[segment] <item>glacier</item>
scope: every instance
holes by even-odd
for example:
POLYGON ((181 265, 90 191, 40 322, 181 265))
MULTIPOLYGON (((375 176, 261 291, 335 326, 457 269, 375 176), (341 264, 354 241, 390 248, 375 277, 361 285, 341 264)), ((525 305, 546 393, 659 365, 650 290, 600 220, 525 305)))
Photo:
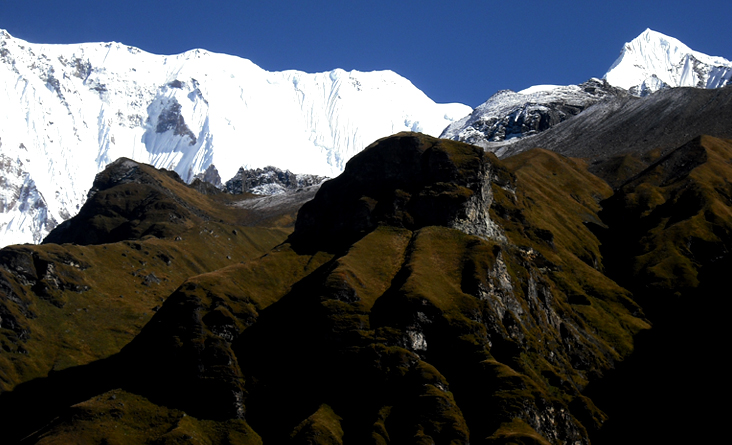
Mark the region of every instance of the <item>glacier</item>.
POLYGON ((335 176, 342 171, 348 159, 375 140, 405 130, 438 136, 447 125, 473 111, 466 104, 437 104, 405 78, 392 71, 361 72, 338 69, 317 74, 294 71, 269 72, 244 58, 196 49, 175 55, 155 55, 117 42, 62 45, 28 43, 0 30, 0 179, 0 246, 19 243, 39 243, 56 225, 74 215, 82 205, 96 174, 112 161, 124 157, 177 172, 187 182, 214 166, 224 180, 233 177, 240 168, 260 168, 271 165, 297 173, 335 176))

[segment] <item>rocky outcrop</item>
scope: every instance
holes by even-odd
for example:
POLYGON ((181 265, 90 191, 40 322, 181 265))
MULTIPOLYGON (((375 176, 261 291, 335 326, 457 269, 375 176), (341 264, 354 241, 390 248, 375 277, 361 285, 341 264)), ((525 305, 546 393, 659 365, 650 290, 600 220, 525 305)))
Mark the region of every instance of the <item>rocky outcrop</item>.
POLYGON ((627 95, 623 90, 613 87, 606 82, 598 79, 591 79, 582 84, 566 86, 547 86, 533 87, 517 93, 509 90, 500 91, 475 109, 469 116, 451 124, 445 129, 440 137, 456 140, 488 148, 493 142, 510 141, 540 133, 578 114, 587 108, 603 100, 616 97, 627 95))
POLYGON ((199 180, 210 184, 217 188, 222 188, 221 178, 218 171, 213 164, 207 167, 205 171, 194 176, 194 178, 199 180))
POLYGON ((186 124, 181 112, 181 106, 174 97, 160 112, 158 116, 155 128, 156 133, 160 134, 173 129, 173 134, 176 136, 187 136, 190 140, 189 145, 193 146, 197 143, 197 138, 186 124))
POLYGON ((264 195, 271 195, 284 194, 320 184, 328 178, 316 175, 298 174, 293 173, 288 170, 282 170, 268 165, 268 167, 255 169, 248 169, 240 168, 236 175, 225 183, 224 187, 226 191, 232 194, 239 194, 248 193, 264 195))
MULTIPOLYGON (((0 232, 6 230, 13 230, 29 234, 32 241, 37 243, 42 240, 40 233, 48 232, 56 227, 58 223, 49 212, 48 203, 38 189, 35 182, 31 177, 24 164, 19 158, 13 159, 0 153, 0 232)), ((3 145, 0 139, 0 148, 3 145)))

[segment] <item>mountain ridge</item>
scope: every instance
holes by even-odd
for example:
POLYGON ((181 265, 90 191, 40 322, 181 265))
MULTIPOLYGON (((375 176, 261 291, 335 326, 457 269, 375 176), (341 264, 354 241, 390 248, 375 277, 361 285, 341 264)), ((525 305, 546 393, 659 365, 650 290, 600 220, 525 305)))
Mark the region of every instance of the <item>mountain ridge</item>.
MULTIPOLYGON (((729 84, 732 74, 732 62, 720 57, 712 57, 692 50, 678 40, 648 29, 632 41, 625 44, 620 55, 601 79, 592 79, 580 85, 558 86, 553 85, 537 86, 516 93, 509 91, 497 93, 473 111, 469 116, 451 124, 446 128, 441 137, 477 144, 495 153, 515 153, 508 144, 516 142, 523 147, 530 143, 521 141, 525 137, 532 137, 553 126, 574 118, 588 108, 607 106, 609 110, 617 109, 618 105, 628 101, 623 96, 644 97, 673 88, 688 87, 707 89, 722 88, 729 84)), ((678 145, 686 141, 677 140, 678 145)))
POLYGON ((458 104, 436 104, 406 79, 391 71, 365 72, 337 70, 311 74, 296 71, 268 72, 245 59, 198 49, 171 56, 154 55, 120 43, 90 43, 71 45, 30 44, 0 31, 0 82, 3 86, 2 101, 6 105, 0 137, 8 187, 2 191, 5 211, 0 216, 3 244, 14 242, 38 242, 54 227, 77 212, 86 198, 86 188, 107 163, 123 157, 175 171, 188 183, 213 165, 225 182, 241 167, 254 168, 272 165, 299 173, 333 176, 340 172, 346 160, 373 140, 406 129, 438 134, 448 122, 469 113, 469 107, 458 104), (37 209, 32 228, 24 219, 30 209, 37 209))
MULTIPOLYGON (((435 104, 407 80, 390 71, 364 73, 340 70, 311 74, 294 71, 268 73, 247 60, 197 49, 171 56, 157 56, 123 44, 40 45, 23 42, 2 31, 0 39, 0 80, 5 83, 6 104, 19 104, 20 110, 9 109, 0 132, 3 175, 0 204, 0 243, 40 242, 49 231, 76 213, 86 198, 86 186, 106 164, 122 156, 177 172, 187 182, 206 177, 225 181, 243 167, 259 168, 270 165, 297 172, 333 177, 340 172, 348 159, 373 140, 403 130, 420 131, 479 145, 490 150, 508 149, 504 142, 518 142, 572 118, 595 104, 622 99, 623 94, 642 95, 665 85, 724 86, 732 75, 729 61, 695 52, 673 38, 648 30, 627 44, 603 80, 594 78, 578 86, 535 86, 517 93, 501 91, 469 114, 468 107, 457 104, 435 104), (655 86, 642 86, 648 76, 665 80, 655 86), (215 66, 215 83, 201 64, 215 66), (676 80, 665 77, 657 69, 676 72, 676 80), (638 77, 642 74, 641 84, 627 85, 623 81, 638 77), (82 113, 82 104, 99 104, 98 108, 82 113), (134 66, 137 59, 145 60, 144 68, 134 66), (226 101, 239 94, 234 107, 226 101), (253 84, 251 88, 242 86, 243 79, 253 84)), ((720 132, 702 132, 724 137, 720 132)))
POLYGON ((614 87, 601 79, 591 79, 581 85, 557 86, 549 85, 532 87, 517 93, 509 90, 499 91, 464 118, 452 123, 445 128, 440 137, 466 142, 488 148, 495 142, 515 140, 541 132, 580 113, 585 109, 603 100, 625 95, 624 91, 614 87))
POLYGON ((732 138, 732 127, 729 123, 732 116, 732 85, 716 89, 702 89, 686 87, 665 89, 645 97, 628 96, 595 105, 582 113, 541 133, 533 135, 510 144, 497 144, 492 147, 501 157, 510 156, 535 147, 541 147, 569 156, 587 159, 590 164, 590 170, 607 181, 614 187, 621 185, 627 179, 652 163, 652 158, 640 159, 657 149, 659 155, 686 143, 698 135, 704 134, 720 138, 732 138))

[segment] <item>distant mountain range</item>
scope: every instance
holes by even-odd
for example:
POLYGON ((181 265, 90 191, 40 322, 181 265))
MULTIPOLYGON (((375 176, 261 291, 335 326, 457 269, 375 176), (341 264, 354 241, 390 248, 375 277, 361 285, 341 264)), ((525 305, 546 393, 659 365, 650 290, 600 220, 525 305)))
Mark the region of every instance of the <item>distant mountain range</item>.
POLYGON ((526 136, 534 135, 578 114, 587 108, 600 102, 606 103, 616 99, 623 101, 629 95, 643 97, 660 90, 674 87, 719 88, 729 84, 732 77, 732 62, 720 57, 712 57, 692 50, 678 40, 648 29, 624 46, 620 55, 602 79, 592 79, 580 85, 559 86, 553 85, 541 85, 532 87, 517 93, 509 90, 499 92, 478 107, 468 116, 449 125, 442 133, 441 137, 477 144, 491 151, 501 153, 501 148, 526 136))
MULTIPOLYGON (((97 173, 116 158, 125 157, 177 172, 186 183, 198 178, 217 178, 222 183, 233 178, 240 168, 262 168, 270 165, 300 174, 305 173, 333 177, 342 171, 347 160, 374 140, 406 129, 459 140, 486 147, 500 143, 489 150, 499 152, 506 142, 514 142, 563 122, 594 104, 629 95, 646 95, 660 88, 682 86, 716 88, 727 84, 732 74, 731 62, 692 51, 673 38, 648 30, 623 48, 622 54, 603 79, 592 79, 579 86, 536 86, 518 93, 502 91, 474 110, 459 104, 436 104, 408 81, 392 72, 346 72, 342 70, 313 74, 292 71, 268 73, 247 60, 198 49, 174 56, 158 56, 118 43, 92 43, 76 45, 30 44, 0 31, 0 82, 3 107, 0 116, 0 245, 41 241, 49 231, 78 212, 97 173)), ((260 191, 280 188, 261 186, 260 191)))
POLYGON ((0 30, 0 155, 0 244, 39 242, 54 226, 77 213, 96 174, 120 156, 175 171, 188 182, 214 165, 223 182, 233 177, 241 167, 260 168, 271 165, 298 173, 334 176, 341 172, 347 160, 375 139, 406 130, 438 135, 446 125, 470 112, 470 107, 459 104, 436 104, 404 78, 391 71, 364 72, 336 70, 313 74, 296 71, 268 72, 242 58, 198 50, 172 56, 155 55, 118 43, 93 43, 73 45, 47 45, 27 43, 0 30))

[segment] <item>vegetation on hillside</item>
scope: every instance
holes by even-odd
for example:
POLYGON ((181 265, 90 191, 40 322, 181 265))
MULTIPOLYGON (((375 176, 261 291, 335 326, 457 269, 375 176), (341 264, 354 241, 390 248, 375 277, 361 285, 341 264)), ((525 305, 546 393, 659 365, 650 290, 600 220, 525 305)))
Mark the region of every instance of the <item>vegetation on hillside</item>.
POLYGON ((476 147, 408 132, 378 141, 351 160, 342 176, 324 184, 313 199, 301 208, 294 228, 285 226, 292 209, 270 210, 266 222, 228 195, 186 186, 173 175, 122 159, 97 178, 91 199, 77 217, 57 229, 42 246, 13 246, 0 251, 0 414, 10 442, 37 443, 86 442, 90 443, 497 444, 557 444, 602 441, 611 422, 601 401, 615 411, 601 382, 612 381, 651 327, 645 310, 655 313, 667 297, 682 299, 713 285, 712 272, 729 263, 732 141, 701 137, 654 161, 644 172, 625 179, 617 191, 587 170, 586 162, 536 148, 502 161, 476 147))

